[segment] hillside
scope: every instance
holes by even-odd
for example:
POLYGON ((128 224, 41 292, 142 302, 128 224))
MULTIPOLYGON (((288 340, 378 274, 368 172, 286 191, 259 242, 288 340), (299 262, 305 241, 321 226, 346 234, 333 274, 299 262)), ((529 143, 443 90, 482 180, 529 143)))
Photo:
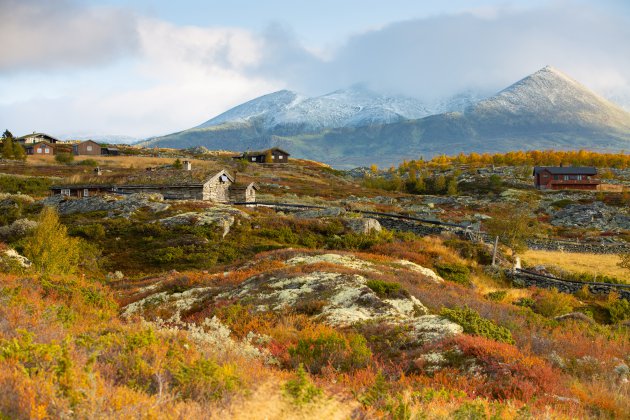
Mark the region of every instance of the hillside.
POLYGON ((227 153, 123 148, 121 157, 81 157, 65 165, 48 156, 29 157, 25 162, 0 160, 0 415, 7 418, 235 418, 239 419, 368 418, 627 418, 630 414, 629 393, 630 307, 620 294, 584 286, 572 294, 541 287, 527 287, 509 273, 517 251, 527 268, 573 280, 626 283, 625 271, 599 271, 600 264, 615 264, 616 255, 584 254, 578 266, 566 256, 571 252, 521 253, 530 239, 550 243, 578 240, 582 247, 628 246, 630 239, 630 198, 625 194, 570 191, 546 192, 532 190, 530 164, 546 163, 545 159, 610 165, 599 170, 613 181, 630 187, 630 161, 626 156, 552 152, 487 157, 464 156, 406 163, 396 171, 343 172, 317 162, 296 160, 284 165, 261 165, 232 160, 227 153), (170 180, 175 183, 188 172, 173 166, 175 158, 191 160, 194 173, 226 169, 242 183, 257 182, 257 201, 291 203, 309 207, 242 206, 195 200, 168 200, 158 194, 104 194, 78 198, 47 195, 49 185, 170 180), (481 222, 485 233, 501 235, 497 266, 492 267, 492 247, 454 230, 440 230, 432 221, 471 227, 481 222), (422 193, 402 192, 423 184, 422 193), (93 163, 103 169, 100 176, 93 175, 93 163))
POLYGON ((279 146, 299 157, 317 160, 339 167, 365 166, 374 163, 384 167, 408 159, 460 152, 503 152, 516 149, 586 149, 604 151, 626 150, 630 144, 630 114, 592 92, 556 69, 546 67, 488 98, 472 103, 472 94, 454 98, 445 106, 464 111, 449 112, 427 116, 429 107, 409 100, 393 99, 358 91, 342 91, 316 98, 301 99, 294 93, 285 91, 263 97, 235 108, 196 128, 148 140, 142 144, 181 148, 202 145, 211 148, 238 150, 255 149, 279 146))

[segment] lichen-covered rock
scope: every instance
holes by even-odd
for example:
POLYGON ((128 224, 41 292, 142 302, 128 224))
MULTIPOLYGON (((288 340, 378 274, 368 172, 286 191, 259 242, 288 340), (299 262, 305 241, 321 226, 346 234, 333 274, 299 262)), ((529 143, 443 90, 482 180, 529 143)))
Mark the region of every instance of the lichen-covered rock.
POLYGON ((343 220, 344 225, 348 227, 352 232, 360 234, 369 234, 375 232, 380 232, 382 229, 381 224, 376 219, 370 218, 347 218, 343 220))
POLYGON ((158 221, 160 223, 166 226, 187 225, 194 225, 198 226, 211 225, 215 225, 219 227, 223 230, 223 238, 227 235, 235 221, 235 216, 249 219, 249 215, 233 207, 227 206, 218 206, 206 209, 202 212, 188 212, 172 216, 158 221))
POLYGON ((23 268, 27 268, 31 266, 32 264, 30 260, 29 260, 25 257, 21 255, 15 250, 10 248, 3 251, 3 256, 8 259, 11 260, 19 266, 23 268))
POLYGON ((140 209, 147 209, 152 212, 160 212, 168 209, 170 205, 163 202, 163 196, 159 194, 153 194, 139 193, 124 196, 112 195, 105 195, 75 199, 57 195, 46 198, 42 202, 43 204, 56 207, 58 212, 63 215, 81 213, 100 211, 107 211, 109 217, 129 217, 135 212, 140 209))
POLYGON ((601 230, 609 230, 630 229, 630 215, 627 214, 628 209, 618 209, 607 205, 601 202, 597 201, 590 204, 572 204, 554 213, 551 220, 551 224, 555 226, 590 228, 601 230))

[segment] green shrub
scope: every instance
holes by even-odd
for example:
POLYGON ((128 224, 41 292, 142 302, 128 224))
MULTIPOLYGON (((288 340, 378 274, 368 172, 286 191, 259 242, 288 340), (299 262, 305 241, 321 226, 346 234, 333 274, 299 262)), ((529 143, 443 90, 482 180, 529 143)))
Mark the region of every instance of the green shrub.
POLYGON ((607 309, 610 315, 611 322, 616 323, 630 318, 630 302, 625 299, 618 299, 611 299, 607 305, 607 309))
POLYGON ((41 195, 47 193, 52 183, 50 179, 42 177, 21 177, 5 175, 0 175, 0 192, 15 194, 19 192, 23 194, 41 195))
POLYGON ((100 224, 89 224, 85 225, 75 226, 71 228, 69 233, 73 236, 78 236, 82 237, 86 239, 101 239, 105 237, 106 233, 105 228, 100 224))
POLYGON ((81 161, 80 161, 76 164, 78 165, 85 166, 96 167, 99 165, 97 160, 91 159, 86 159, 81 161))
POLYGON ((407 297, 408 293, 402 288, 401 284, 393 282, 387 282, 380 280, 368 280, 365 285, 375 292, 379 297, 384 298, 394 298, 407 297))
POLYGON ((74 155, 71 153, 59 153, 55 155, 55 161, 59 163, 66 164, 72 163, 74 160, 74 155))
POLYGON ((365 367, 370 361, 372 354, 364 337, 358 334, 351 333, 346 336, 333 330, 321 332, 314 337, 302 338, 293 346, 288 349, 292 365, 298 367, 301 363, 310 373, 319 373, 323 367, 330 365, 340 371, 350 371, 359 368, 365 367))
POLYGON ((463 284, 468 284, 469 282, 470 272, 469 268, 464 265, 455 263, 437 263, 435 267, 439 275, 445 279, 458 283, 463 284))
POLYGON ((513 302, 514 305, 529 308, 533 308, 534 304, 535 306, 535 302, 532 298, 523 297, 513 302))
POLYGON ((481 403, 469 402, 465 402, 456 410, 452 413, 451 418, 455 420, 485 420, 489 418, 486 412, 485 408, 481 403))
POLYGON ((236 373, 237 370, 235 364, 230 364, 220 365, 214 361, 209 359, 200 359, 189 365, 182 363, 177 371, 173 371, 174 386, 181 394, 183 398, 189 399, 206 400, 217 400, 224 396, 226 392, 235 390, 241 382, 240 378, 236 373))
POLYGON ((565 314, 573 311, 575 307, 579 306, 579 303, 576 298, 572 295, 559 292, 556 288, 548 290, 539 290, 534 296, 534 303, 532 309, 536 312, 547 317, 552 317, 565 314))
POLYGON ((296 373, 296 377, 286 382, 283 388, 287 396, 289 396, 294 404, 298 406, 311 403, 317 398, 322 395, 322 390, 313 384, 309 378, 302 364, 300 364, 296 373))
POLYGON ((491 292, 485 295, 485 298, 489 300, 499 302, 503 300, 507 295, 507 291, 503 290, 499 290, 497 291, 491 292))
POLYGON ((492 321, 482 317, 474 310, 468 307, 452 309, 443 308, 440 313, 443 316, 462 326, 465 333, 485 337, 493 340, 510 344, 514 343, 511 333, 506 327, 499 326, 492 321))

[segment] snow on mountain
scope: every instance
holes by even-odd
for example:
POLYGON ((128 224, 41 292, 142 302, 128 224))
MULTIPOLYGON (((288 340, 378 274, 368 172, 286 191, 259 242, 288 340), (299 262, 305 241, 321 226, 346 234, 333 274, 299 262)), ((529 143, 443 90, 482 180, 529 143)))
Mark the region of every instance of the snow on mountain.
POLYGON ((295 92, 287 90, 282 90, 277 92, 271 93, 254 99, 237 106, 203 123, 195 128, 203 128, 222 125, 228 123, 245 123, 257 118, 263 119, 269 121, 273 119, 273 116, 281 112, 291 106, 305 99, 295 92))
POLYGON ((420 101, 411 98, 381 95, 359 86, 336 91, 316 97, 304 97, 294 92, 285 90, 273 93, 254 99, 235 107, 195 128, 204 128, 226 124, 256 123, 264 129, 285 131, 298 130, 306 132, 314 132, 322 129, 391 123, 407 119, 417 119, 431 114, 420 101))
POLYGON ((499 118, 506 118, 526 120, 529 126, 541 121, 550 124, 560 123, 564 124, 573 123, 581 125, 597 125, 629 129, 628 113, 551 66, 547 66, 508 87, 492 97, 481 101, 466 110, 466 114, 472 117, 493 120, 499 118))

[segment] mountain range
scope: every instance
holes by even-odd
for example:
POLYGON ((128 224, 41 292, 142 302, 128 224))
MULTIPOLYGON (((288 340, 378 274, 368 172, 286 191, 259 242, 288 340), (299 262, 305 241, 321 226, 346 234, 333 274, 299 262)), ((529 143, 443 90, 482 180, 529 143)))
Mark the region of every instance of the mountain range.
POLYGON ((606 151, 630 150, 630 113, 593 92, 555 68, 547 66, 488 98, 470 91, 433 104, 428 104, 414 98, 383 95, 358 86, 316 97, 305 97, 288 90, 268 94, 235 107, 193 128, 142 142, 144 146, 184 148, 202 145, 211 149, 243 151, 278 146, 290 152, 293 156, 321 161, 342 169, 375 163, 382 167, 396 164, 405 159, 429 158, 435 155, 477 152, 503 152, 511 150, 546 149, 584 149, 606 151))

